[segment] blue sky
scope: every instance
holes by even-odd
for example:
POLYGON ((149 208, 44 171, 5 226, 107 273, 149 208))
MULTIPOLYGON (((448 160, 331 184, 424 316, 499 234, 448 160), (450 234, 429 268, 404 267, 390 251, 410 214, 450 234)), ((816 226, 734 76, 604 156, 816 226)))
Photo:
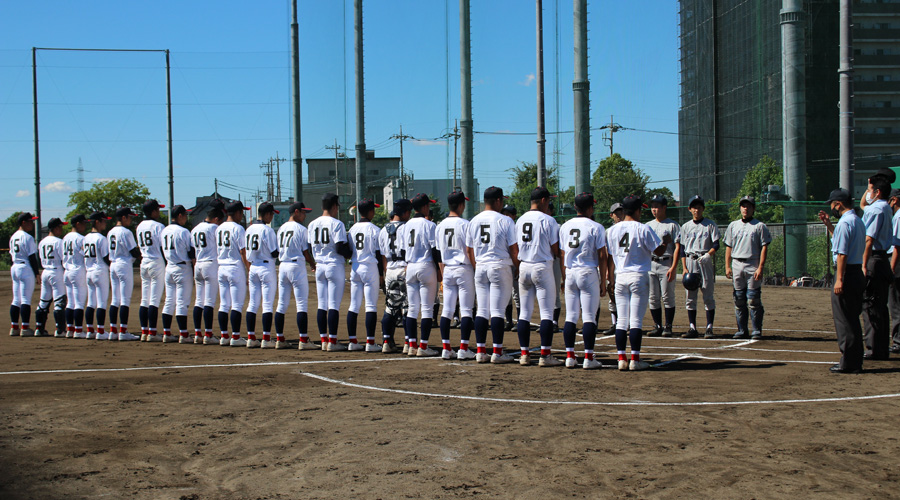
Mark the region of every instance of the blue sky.
MULTIPOLYGON (((196 196, 212 193, 214 177, 253 192, 265 183, 259 164, 276 155, 291 158, 290 53, 290 5, 287 0, 227 1, 83 2, 34 0, 5 3, 0 21, 0 163, 6 182, 0 183, 0 217, 34 206, 31 47, 170 49, 176 202, 191 206, 196 196)), ((164 54, 158 53, 99 53, 38 51, 43 219, 65 213, 68 194, 77 187, 75 170, 81 157, 87 180, 133 177, 143 181, 160 201, 167 199, 167 164, 164 54)), ((400 131, 425 140, 447 133, 449 81, 449 124, 460 115, 458 2, 442 0, 365 0, 366 144, 380 156, 399 156, 399 144, 389 136, 400 131), (447 74, 447 34, 449 38, 449 80, 447 74)), ((625 128, 676 132, 678 103, 677 2, 670 0, 621 2, 589 0, 589 40, 592 128, 607 123, 611 114, 625 128)), ((523 0, 472 0, 473 129, 484 132, 532 132, 536 129, 535 46, 535 2, 523 0)), ((301 157, 330 157, 333 153, 323 147, 335 141, 353 151, 355 145, 353 0, 299 0, 302 130, 301 157)), ((559 14, 559 130, 571 132, 573 62, 572 1, 543 0, 546 131, 556 131, 556 9, 559 14)), ((507 170, 519 162, 536 160, 535 136, 476 134, 474 145, 475 174, 482 186, 512 187, 507 170)), ((677 192, 677 136, 625 130, 615 135, 615 151, 634 161, 657 182, 677 192)), ((452 150, 440 141, 405 142, 405 164, 417 178, 445 178, 452 150)), ((573 134, 560 134, 559 143, 563 185, 574 183, 573 134)), ((592 132, 591 158, 594 162, 609 154, 599 131, 592 132)), ((548 135, 548 164, 552 162, 554 136, 548 135)), ((281 175, 287 187, 290 168, 284 162, 281 175)), ((238 191, 221 190, 234 197, 238 191)))

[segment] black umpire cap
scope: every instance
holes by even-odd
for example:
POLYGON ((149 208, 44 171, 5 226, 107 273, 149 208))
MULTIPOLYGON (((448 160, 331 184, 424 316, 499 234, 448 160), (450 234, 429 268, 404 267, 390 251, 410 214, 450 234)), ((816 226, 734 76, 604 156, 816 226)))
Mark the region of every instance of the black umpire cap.
POLYGON ((85 216, 82 214, 75 214, 70 220, 70 224, 73 225, 83 222, 87 220, 85 216))
POLYGON ((61 226, 68 225, 68 222, 64 222, 59 218, 51 218, 48 223, 47 225, 48 229, 53 229, 61 226))
POLYGON ((703 198, 699 195, 694 195, 690 200, 688 206, 690 208, 694 206, 695 204, 699 204, 704 207, 705 207, 705 202, 703 198))
POLYGON ((136 215, 130 207, 121 207, 116 210, 115 216, 118 217, 132 216, 136 215))
POLYGON ((159 204, 158 200, 152 199, 143 202, 142 210, 144 214, 148 215, 154 211, 161 208, 165 208, 165 205, 159 204))
POLYGON ((465 196, 464 192, 456 190, 450 193, 447 198, 449 205, 457 205, 465 201, 469 201, 469 198, 465 196))
POLYGON ((299 210, 302 212, 310 212, 313 210, 311 209, 306 207, 304 203, 300 202, 294 202, 289 208, 289 212, 291 215, 295 211, 299 210))
POLYGON ((106 213, 102 211, 95 211, 90 215, 89 219, 92 221, 107 220, 111 220, 111 217, 108 217, 106 213))
POLYGON ((577 209, 584 210, 595 205, 595 200, 592 193, 587 192, 583 192, 576 196, 574 200, 574 203, 577 209))
POLYGON ((431 199, 427 194, 423 193, 419 193, 410 201, 413 208, 416 209, 423 207, 431 203, 436 203, 436 201, 431 199))
POLYGON ((25 212, 18 215, 17 220, 17 224, 21 224, 26 221, 31 220, 37 220, 37 217, 32 214, 33 213, 27 212, 25 212))
POLYGON ((843 189, 836 189, 831 192, 827 202, 829 204, 834 201, 838 201, 848 207, 852 206, 852 198, 847 190, 843 189))

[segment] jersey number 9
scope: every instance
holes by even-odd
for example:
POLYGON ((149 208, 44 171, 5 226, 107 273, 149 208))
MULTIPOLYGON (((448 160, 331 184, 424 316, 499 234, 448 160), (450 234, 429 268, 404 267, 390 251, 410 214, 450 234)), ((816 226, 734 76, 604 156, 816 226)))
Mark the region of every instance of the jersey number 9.
POLYGON ((522 242, 531 242, 533 239, 533 223, 529 222, 525 222, 522 227, 522 242))

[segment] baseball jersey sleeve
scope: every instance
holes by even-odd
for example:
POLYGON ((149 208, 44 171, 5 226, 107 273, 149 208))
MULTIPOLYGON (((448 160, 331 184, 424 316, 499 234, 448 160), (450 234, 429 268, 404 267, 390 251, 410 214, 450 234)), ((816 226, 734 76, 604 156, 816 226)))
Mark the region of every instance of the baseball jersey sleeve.
POLYGON ((642 225, 641 236, 642 244, 651 253, 657 249, 658 247, 662 245, 662 241, 656 233, 652 229, 645 225, 642 225))
POLYGON ((726 229, 723 240, 724 244, 728 247, 733 247, 734 243, 733 239, 734 227, 736 222, 732 221, 726 229))
POLYGON ((768 246, 772 241, 772 237, 770 232, 768 228, 764 223, 760 223, 760 241, 762 246, 768 246))
POLYGON ((709 233, 711 242, 714 243, 718 242, 720 239, 720 232, 718 226, 714 223, 710 221, 710 228, 709 233))
POLYGON ((263 233, 263 237, 266 244, 267 252, 271 255, 278 252, 279 248, 278 247, 277 237, 275 232, 272 228, 267 226, 267 229, 263 233))
POLYGON ((246 230, 242 226, 235 224, 232 230, 233 232, 233 240, 238 251, 246 249, 246 230))
POLYGON ((505 217, 500 220, 499 226, 506 232, 503 236, 506 240, 507 248, 517 243, 516 232, 515 225, 511 218, 505 217))
POLYGON ((343 223, 338 220, 335 220, 333 231, 335 243, 342 242, 348 242, 347 233, 346 229, 343 223))
POLYGON ((835 227, 832 239, 832 253, 836 255, 840 254, 845 255, 849 255, 850 237, 850 226, 844 221, 839 221, 835 227))
POLYGON ((892 219, 892 246, 900 246, 900 211, 898 211, 892 219))
POLYGON ((474 236, 476 233, 474 226, 473 228, 474 220, 466 224, 465 245, 469 248, 474 248, 475 245, 474 236))

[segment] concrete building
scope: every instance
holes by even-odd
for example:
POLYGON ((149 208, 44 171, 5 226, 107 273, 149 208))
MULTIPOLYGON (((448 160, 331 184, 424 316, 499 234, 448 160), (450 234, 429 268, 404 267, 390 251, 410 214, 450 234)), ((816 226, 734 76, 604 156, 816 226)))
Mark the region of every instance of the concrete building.
MULTIPOLYGON (((384 205, 388 213, 392 210, 394 201, 401 199, 405 197, 410 198, 419 193, 424 193, 434 196, 446 213, 447 207, 447 195, 455 190, 454 182, 449 179, 407 179, 405 193, 399 178, 391 181, 383 187, 383 195, 384 205)), ((475 203, 477 208, 481 206, 481 190, 477 179, 475 179, 475 193, 467 193, 467 196, 472 200, 468 203, 475 203)))
MULTIPOLYGON (((355 159, 341 155, 337 158, 307 158, 308 180, 304 187, 304 199, 307 206, 313 209, 306 221, 311 221, 321 214, 321 197, 324 193, 331 192, 338 194, 342 208, 340 218, 346 223, 351 223, 351 218, 347 210, 356 203, 356 189, 355 178, 356 166, 355 159)), ((366 169, 367 187, 362 197, 373 199, 381 205, 384 200, 384 186, 392 180, 400 177, 400 157, 377 158, 374 151, 367 150, 366 169)))

